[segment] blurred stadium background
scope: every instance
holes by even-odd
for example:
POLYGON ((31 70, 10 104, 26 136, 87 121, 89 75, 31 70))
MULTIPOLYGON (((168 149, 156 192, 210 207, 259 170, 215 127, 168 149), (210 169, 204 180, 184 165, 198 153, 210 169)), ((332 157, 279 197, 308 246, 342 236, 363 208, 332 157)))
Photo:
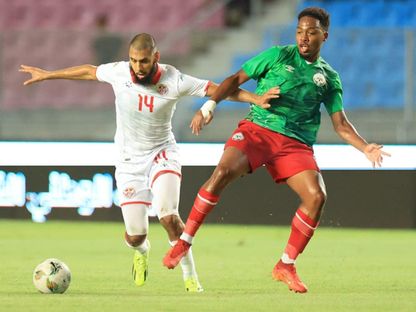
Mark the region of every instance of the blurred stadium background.
MULTIPOLYGON (((112 142, 115 129, 114 97, 110 85, 94 82, 54 81, 23 87, 23 82, 28 76, 18 72, 20 64, 54 69, 88 63, 95 64, 127 59, 127 45, 133 34, 147 31, 155 36, 162 55, 161 62, 175 65, 183 72, 218 82, 238 70, 245 60, 272 45, 294 43, 297 12, 307 6, 322 6, 331 13, 330 36, 322 51, 322 56, 340 73, 344 88, 345 111, 361 134, 369 140, 384 144, 416 146, 416 82, 414 78, 416 62, 416 0, 97 0, 0 0, 0 250, 0 281, 1 311, 113 311, 141 309, 147 311, 278 311, 416 311, 414 250, 416 222, 416 166, 407 170, 323 170, 329 196, 317 237, 300 261, 300 269, 311 288, 310 294, 301 298, 288 292, 285 286, 271 281, 270 271, 287 239, 288 227, 299 199, 286 187, 274 185, 265 170, 258 170, 250 179, 242 179, 228 188, 216 209, 209 216, 200 236, 194 247, 201 279, 207 292, 201 296, 189 296, 179 286, 179 270, 167 272, 159 263, 167 247, 165 234, 157 224, 151 224, 152 256, 150 284, 139 290, 132 285, 130 278, 130 251, 122 242, 123 225, 120 210, 113 203, 114 167, 108 164, 79 166, 59 164, 60 157, 41 166, 5 161, 9 141, 23 141, 16 153, 35 159, 32 146, 25 141, 112 142), (49 257, 66 258, 74 274, 73 284, 65 297, 38 296, 31 284, 30 277, 35 264, 49 257), (115 222, 89 222, 102 220, 115 222), (69 219, 76 222, 60 222, 69 219)), ((178 104, 174 120, 174 132, 178 142, 189 143, 198 142, 223 143, 247 111, 248 104, 225 102, 220 105, 213 124, 196 137, 189 132, 188 123, 204 100, 188 98, 178 104)), ((184 166, 180 210, 183 219, 187 216, 198 188, 213 170, 208 166, 184 166)), ((323 112, 318 144, 342 143, 333 131, 327 114, 323 112)), ((396 156, 395 160, 415 164, 414 156, 404 153, 396 156)), ((52 145, 47 152, 59 148, 71 158, 70 146, 52 145)), ((334 156, 347 163, 349 153, 334 156)), ((255 85, 249 81, 244 87, 252 91, 255 85)))
MULTIPOLYGON (((297 12, 308 6, 322 6, 331 13, 330 35, 321 54, 340 74, 344 88, 345 111, 365 139, 383 144, 416 146, 416 82, 414 78, 416 59, 416 0, 307 0, 303 1, 281 0, 120 0, 116 2, 112 0, 0 0, 0 141, 112 142, 115 129, 114 95, 110 86, 104 83, 55 80, 24 87, 23 82, 29 76, 18 72, 20 63, 54 69, 89 63, 94 65, 127 59, 128 43, 136 33, 149 32, 155 36, 162 56, 161 62, 173 64, 185 73, 219 82, 229 75, 239 70, 243 62, 259 52, 273 45, 294 43, 297 12)), ((392 227, 416 227, 415 169, 396 172, 380 172, 326 171, 324 176, 327 181, 330 196, 323 224, 337 224, 349 226, 392 227), (368 216, 364 218, 360 212, 364 207, 368 216), (382 212, 375 219, 374 212, 378 210, 382 212)), ((269 224, 288 224, 297 200, 287 189, 274 187, 273 183, 263 183, 266 173, 260 170, 250 182, 242 181, 231 187, 209 220, 215 221, 269 224), (249 196, 252 186, 262 183, 263 203, 249 196), (268 209, 276 210, 276 202, 269 199, 271 193, 279 197, 279 212, 269 219, 268 209), (252 217, 250 209, 253 205, 261 206, 263 211, 258 219, 252 217), (232 207, 239 204, 248 209, 241 213, 232 207), (235 197, 242 202, 236 204, 235 197)), ((29 208, 31 192, 52 191, 53 170, 66 171, 60 175, 68 187, 60 186, 68 198, 75 188, 68 181, 88 179, 89 191, 95 185, 91 179, 96 172, 113 173, 112 163, 81 170, 64 164, 40 169, 33 165, 23 166, 13 162, 5 165, 4 157, 0 161, 0 206, 10 207, 0 210, 0 216, 19 216, 18 211, 27 211, 14 206, 29 208), (14 198, 11 194, 17 185, 20 191, 14 198)), ((178 103, 173 125, 177 141, 181 143, 223 143, 248 110, 248 104, 228 102, 221 103, 212 126, 206 127, 200 137, 193 136, 188 126, 193 115, 205 99, 187 98, 178 103)), ((212 168, 185 167, 181 199, 182 215, 186 217, 198 185, 208 177, 212 168)), ((333 130, 328 116, 324 112, 318 139, 319 144, 342 143, 333 130)), ((120 219, 119 209, 100 209, 113 211, 103 219, 120 219)), ((395 162, 400 163, 400 158, 414 158, 414 154, 396 154, 395 162)), ((251 80, 243 86, 254 91, 255 84, 251 80)), ((350 157, 344 154, 337 157, 346 162, 350 157)), ((112 189, 110 184, 108 197, 111 202, 112 189)), ((34 152, 22 149, 22 153, 29 155, 34 152)))
MULTIPOLYGON (((26 64, 52 69, 87 63, 96 64, 127 59, 127 43, 133 35, 140 32, 151 32, 157 39, 162 55, 162 62, 173 64, 186 73, 219 82, 228 75, 238 70, 243 62, 258 52, 275 44, 293 43, 297 12, 304 7, 316 5, 326 8, 331 14, 330 36, 321 54, 341 75, 345 94, 345 108, 350 118, 367 139, 383 143, 416 144, 416 124, 415 111, 416 83, 414 79, 416 50, 416 0, 320 0, 308 1, 272 0, 245 1, 195 0, 190 1, 174 0, 121 0, 116 2, 111 0, 12 0, 0 0, 0 140, 112 141, 115 127, 112 89, 108 85, 94 82, 54 81, 23 88, 22 82, 28 77, 18 72, 19 64, 26 64)), ((221 113, 216 115, 216 126, 206 128, 205 134, 199 137, 192 136, 188 127, 189 120, 202 101, 191 99, 178 105, 174 123, 175 134, 179 142, 193 142, 197 141, 224 142, 238 120, 246 114, 247 105, 226 102, 221 105, 221 113)), ((318 143, 339 143, 329 123, 329 119, 324 115, 318 143)), ((253 82, 244 86, 252 91, 253 82)))

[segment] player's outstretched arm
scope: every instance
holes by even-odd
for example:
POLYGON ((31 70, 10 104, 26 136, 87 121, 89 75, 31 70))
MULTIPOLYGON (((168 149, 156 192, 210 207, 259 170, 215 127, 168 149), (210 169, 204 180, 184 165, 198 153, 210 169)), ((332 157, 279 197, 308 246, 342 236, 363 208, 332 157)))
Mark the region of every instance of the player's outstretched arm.
POLYGON ((360 136, 357 131, 347 118, 344 111, 340 111, 335 113, 331 115, 331 119, 335 130, 340 137, 346 142, 350 144, 365 154, 368 159, 372 164, 373 168, 381 166, 383 160, 383 156, 391 156, 390 154, 382 150, 383 146, 375 143, 367 143, 365 139, 360 136))
POLYGON ((252 103, 266 109, 270 107, 269 101, 274 98, 278 98, 280 94, 280 88, 278 87, 271 88, 269 91, 262 95, 258 95, 245 90, 239 88, 239 86, 250 79, 244 71, 240 69, 236 74, 232 75, 227 78, 218 86, 214 84, 211 84, 207 91, 207 96, 210 96, 210 101, 217 103, 224 99, 241 102, 252 103))
POLYGON ((30 74, 31 78, 27 80, 22 84, 27 85, 37 82, 50 79, 61 79, 84 80, 97 80, 96 73, 96 66, 85 64, 87 65, 82 65, 53 71, 49 71, 39 68, 25 65, 21 65, 19 71, 30 74))
POLYGON ((219 86, 213 83, 208 88, 206 96, 210 96, 210 99, 204 103, 200 110, 196 112, 189 126, 192 130, 192 133, 198 135, 204 126, 210 123, 213 118, 213 113, 218 102, 225 98, 230 100, 248 103, 252 103, 266 109, 271 106, 269 102, 273 99, 280 97, 280 88, 276 87, 269 89, 264 95, 258 95, 239 88, 240 85, 250 79, 244 71, 240 69, 240 71, 224 80, 219 86))
MULTIPOLYGON (((270 89, 263 95, 258 95, 250 92, 243 89, 238 89, 235 98, 231 96, 227 98, 231 100, 252 103, 266 109, 270 107, 269 101, 280 96, 280 87, 275 87, 270 89)), ((190 127, 192 129, 192 133, 198 135, 204 126, 208 124, 212 121, 213 117, 213 112, 217 104, 209 99, 195 114, 191 122, 190 127)), ((214 86, 209 88, 216 88, 215 83, 214 86)))

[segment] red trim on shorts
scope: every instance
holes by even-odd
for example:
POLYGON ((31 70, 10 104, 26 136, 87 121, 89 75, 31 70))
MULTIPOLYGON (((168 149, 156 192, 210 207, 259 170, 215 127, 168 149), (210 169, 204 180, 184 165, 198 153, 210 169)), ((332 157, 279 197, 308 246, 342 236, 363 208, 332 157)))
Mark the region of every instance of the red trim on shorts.
POLYGON ((151 183, 151 187, 152 187, 154 183, 157 178, 164 174, 171 173, 176 175, 180 178, 181 178, 181 174, 175 171, 171 170, 162 170, 164 171, 159 171, 154 177, 151 183))
POLYGON ((125 202, 120 204, 120 206, 122 206, 134 204, 138 204, 151 205, 151 203, 150 202, 138 201, 133 201, 131 202, 125 202))
POLYGON ((168 159, 166 155, 166 150, 163 150, 161 153, 162 157, 166 160, 168 160, 168 159))
POLYGON ((159 154, 158 154, 155 156, 154 161, 155 163, 159 163, 159 159, 164 158, 166 160, 168 160, 166 153, 166 150, 161 151, 159 154))

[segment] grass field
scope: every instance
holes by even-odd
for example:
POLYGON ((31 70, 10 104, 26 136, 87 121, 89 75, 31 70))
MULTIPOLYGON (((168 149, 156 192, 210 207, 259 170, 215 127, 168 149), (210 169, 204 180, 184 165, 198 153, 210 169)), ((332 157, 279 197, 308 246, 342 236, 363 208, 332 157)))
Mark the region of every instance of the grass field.
POLYGON ((167 239, 159 224, 151 224, 150 237, 152 244, 149 279, 145 287, 135 288, 130 275, 132 251, 125 246, 122 239, 123 227, 121 223, 71 222, 48 221, 44 224, 36 224, 29 221, 0 220, 0 311, 182 311, 406 311, 416 311, 416 231, 392 230, 358 230, 334 228, 320 228, 305 252, 298 260, 298 272, 309 288, 308 294, 296 294, 288 291, 285 285, 272 280, 271 271, 285 244, 289 231, 287 227, 204 225, 195 241, 194 252, 201 282, 206 290, 203 294, 189 294, 184 291, 180 269, 170 271, 162 267, 161 260, 168 247, 167 239), (64 295, 45 295, 38 293, 32 284, 32 271, 37 264, 49 257, 56 257, 66 262, 71 269, 73 277, 69 290, 64 295))

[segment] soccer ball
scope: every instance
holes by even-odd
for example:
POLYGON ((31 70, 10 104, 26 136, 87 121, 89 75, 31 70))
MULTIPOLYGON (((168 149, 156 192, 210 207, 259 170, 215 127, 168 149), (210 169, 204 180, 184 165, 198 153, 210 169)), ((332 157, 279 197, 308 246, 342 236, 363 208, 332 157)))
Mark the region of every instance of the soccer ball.
POLYGON ((70 284, 71 280, 71 273, 69 267, 63 262, 54 258, 50 258, 37 265, 33 273, 33 282, 36 288, 42 293, 48 294, 53 293, 64 293, 68 288, 70 284))

